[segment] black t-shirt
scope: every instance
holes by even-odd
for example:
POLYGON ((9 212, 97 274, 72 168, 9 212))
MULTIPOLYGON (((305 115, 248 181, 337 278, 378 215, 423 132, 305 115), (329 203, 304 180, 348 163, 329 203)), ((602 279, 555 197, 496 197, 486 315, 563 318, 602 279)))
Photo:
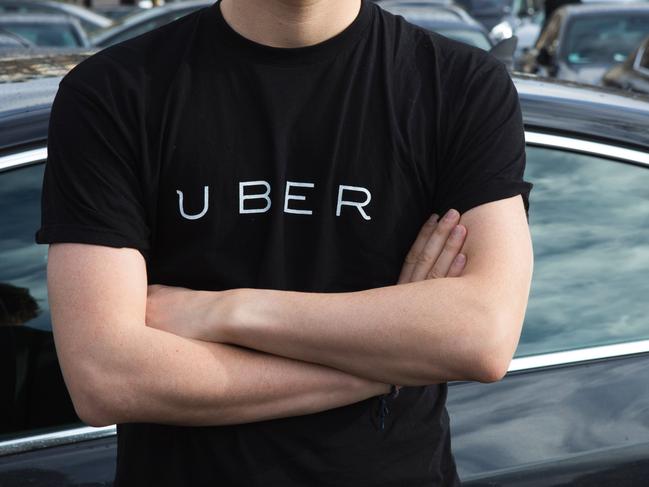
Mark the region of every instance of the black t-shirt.
MULTIPOLYGON (((356 19, 342 33, 314 46, 286 49, 260 45, 241 36, 224 21, 217 3, 156 30, 101 51, 78 65, 62 80, 51 115, 48 161, 44 179, 42 226, 36 234, 36 242, 80 242, 138 249, 145 255, 149 282, 212 290, 249 287, 318 292, 353 291, 395 284, 405 256, 426 217, 454 208, 461 212, 487 202, 522 194, 527 212, 531 183, 524 181, 525 152, 523 127, 517 94, 506 68, 487 52, 429 33, 365 0, 356 19)), ((459 485, 450 445, 449 419, 445 406, 447 384, 406 388, 390 400, 384 429, 379 428, 380 397, 315 414, 229 426, 189 427, 144 423, 119 423, 116 487, 171 486, 448 486, 459 485)))

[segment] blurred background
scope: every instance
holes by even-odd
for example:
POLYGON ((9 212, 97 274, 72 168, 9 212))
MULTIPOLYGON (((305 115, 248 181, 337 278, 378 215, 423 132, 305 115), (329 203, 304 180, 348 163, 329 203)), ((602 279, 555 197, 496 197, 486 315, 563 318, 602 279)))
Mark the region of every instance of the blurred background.
MULTIPOLYGON (((382 7, 422 27, 489 51, 508 65, 511 70, 540 76, 648 93, 649 86, 649 2, 612 0, 378 0, 382 7)), ((212 3, 206 0, 0 0, 0 56, 36 53, 43 50, 77 49, 96 50, 144 33, 212 3)))

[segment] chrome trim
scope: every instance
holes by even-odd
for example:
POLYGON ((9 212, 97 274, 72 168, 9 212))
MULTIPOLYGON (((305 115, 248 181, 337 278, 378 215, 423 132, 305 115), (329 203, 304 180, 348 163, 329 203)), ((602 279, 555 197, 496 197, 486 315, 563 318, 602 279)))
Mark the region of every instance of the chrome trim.
POLYGON ((74 443, 102 438, 116 435, 116 425, 112 425, 104 427, 98 428, 87 426, 31 436, 17 439, 0 442, 0 457, 18 453, 74 443))
POLYGON ((22 166, 45 160, 47 157, 47 147, 42 147, 0 157, 0 171, 22 166))
MULTIPOLYGON (((572 365, 597 360, 621 357, 638 354, 649 353, 649 340, 644 340, 633 342, 616 344, 544 354, 533 356, 516 358, 512 359, 507 373, 524 371, 555 366, 572 365)), ((105 427, 97 428, 88 426, 0 442, 0 457, 23 452, 108 437, 116 435, 116 425, 110 425, 105 427)))
POLYGON ((535 132, 531 131, 525 131, 526 143, 532 145, 560 148, 593 155, 604 156, 616 159, 635 163, 639 163, 649 166, 649 153, 636 150, 628 149, 607 144, 589 141, 581 139, 535 132))
POLYGON ((649 75, 649 69, 645 68, 646 67, 641 66, 641 61, 644 56, 647 46, 646 42, 639 50, 634 60, 633 69, 638 72, 646 76, 649 75))
POLYGON ((649 353, 649 340, 638 341, 593 347, 584 349, 578 349, 544 354, 518 358, 514 358, 511 363, 508 372, 520 371, 560 365, 576 364, 589 361, 619 357, 644 353, 649 353))

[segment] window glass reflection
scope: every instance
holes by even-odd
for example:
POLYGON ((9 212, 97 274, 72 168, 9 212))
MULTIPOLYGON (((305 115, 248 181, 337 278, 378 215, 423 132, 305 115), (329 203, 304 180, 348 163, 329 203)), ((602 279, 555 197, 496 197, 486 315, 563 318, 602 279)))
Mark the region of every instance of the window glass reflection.
POLYGON ((34 244, 34 234, 40 223, 40 197, 44 165, 39 164, 0 173, 0 273, 0 441, 10 439, 26 433, 36 434, 56 426, 71 425, 79 423, 61 373, 57 358, 51 327, 47 297, 46 268, 47 246, 34 244))
POLYGON ((543 148, 528 147, 526 177, 536 185, 530 196, 530 221, 535 257, 533 281, 523 332, 516 356, 521 356, 617 343, 649 338, 649 303, 646 284, 649 273, 649 169, 590 156, 543 148))

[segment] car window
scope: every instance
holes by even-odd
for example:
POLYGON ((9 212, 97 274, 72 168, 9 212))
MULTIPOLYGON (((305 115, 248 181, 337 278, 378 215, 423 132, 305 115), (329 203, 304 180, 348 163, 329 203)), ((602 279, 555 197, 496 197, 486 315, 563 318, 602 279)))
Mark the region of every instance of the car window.
POLYGON ((530 195, 530 223, 535 259, 532 286, 522 334, 516 356, 523 356, 625 342, 649 338, 649 301, 647 297, 647 277, 649 273, 649 241, 647 237, 649 206, 649 168, 609 160, 602 158, 547 148, 527 147, 526 179, 535 185, 530 195))
POLYGON ((0 24, 0 28, 18 35, 37 46, 50 47, 80 47, 82 43, 75 33, 71 25, 67 24, 24 23, 13 23, 5 22, 0 24))
POLYGON ((55 427, 60 430, 63 425, 78 425, 80 421, 75 412, 60 371, 52 335, 47 293, 46 272, 47 246, 34 244, 34 234, 40 223, 40 197, 44 164, 37 164, 6 171, 0 173, 0 272, 0 441, 28 434, 36 434, 55 427))
POLYGON ((628 14, 608 14, 604 16, 597 16, 577 18, 569 23, 566 30, 565 47, 565 58, 571 64, 619 63, 624 61, 629 54, 639 45, 649 32, 649 15, 645 13, 635 12, 628 14))

